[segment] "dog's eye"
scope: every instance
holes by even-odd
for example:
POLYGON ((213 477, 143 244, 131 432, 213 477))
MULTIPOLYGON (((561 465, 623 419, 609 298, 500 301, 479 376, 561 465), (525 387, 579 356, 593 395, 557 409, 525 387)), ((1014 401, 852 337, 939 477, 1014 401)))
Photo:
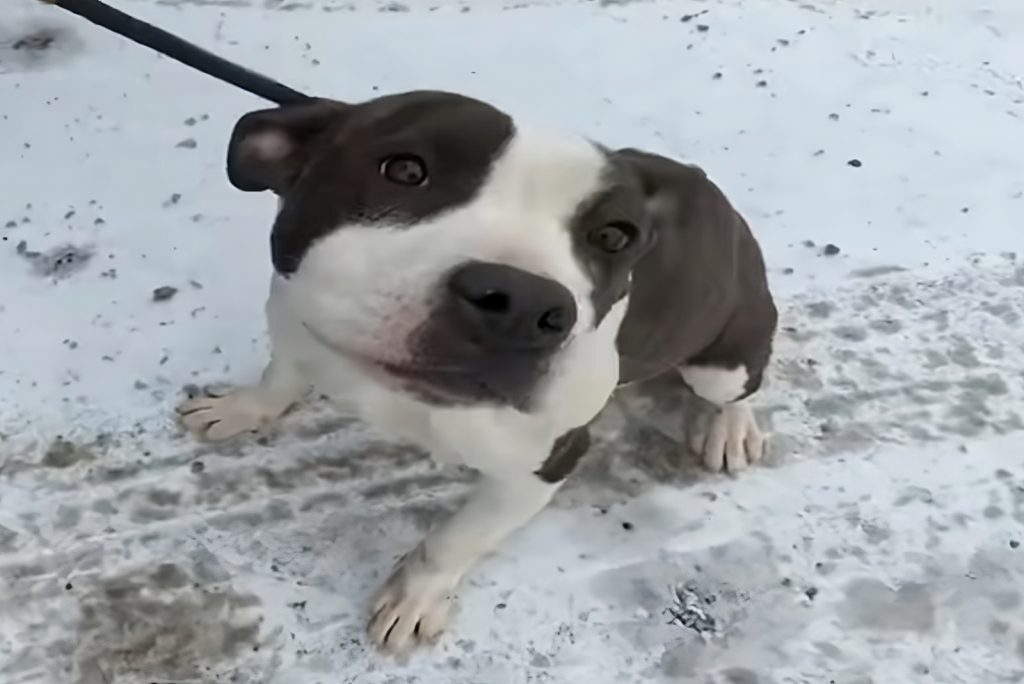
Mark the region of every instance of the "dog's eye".
POLYGON ((588 237, 591 244, 597 248, 607 253, 617 253, 627 248, 634 240, 638 232, 635 226, 624 222, 616 222, 605 225, 590 232, 588 237))
POLYGON ((421 186, 427 181, 428 175, 425 163, 420 157, 410 154, 399 154, 387 158, 380 164, 380 173, 388 180, 395 183, 408 186, 421 186))

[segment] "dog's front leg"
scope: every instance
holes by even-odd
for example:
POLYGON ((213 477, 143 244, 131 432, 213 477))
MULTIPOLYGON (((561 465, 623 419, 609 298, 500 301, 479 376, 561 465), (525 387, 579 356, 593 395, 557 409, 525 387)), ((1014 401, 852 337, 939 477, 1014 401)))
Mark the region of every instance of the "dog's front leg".
POLYGON ((220 396, 203 396, 190 399, 178 406, 177 411, 183 425, 197 436, 212 441, 226 440, 244 432, 256 430, 277 419, 300 400, 310 388, 310 384, 299 368, 297 359, 301 357, 295 331, 303 330, 291 317, 281 293, 282 281, 274 278, 265 308, 271 352, 271 358, 257 384, 239 387, 220 396))
POLYGON ((724 470, 736 473, 761 460, 765 451, 766 439, 759 427, 746 389, 747 371, 742 366, 734 369, 691 365, 680 368, 683 379, 696 395, 714 405, 713 411, 694 417, 688 431, 689 447, 693 452, 702 456, 706 467, 715 473, 724 470))
POLYGON ((515 474, 485 475, 463 506, 453 517, 432 532, 413 550, 401 558, 373 602, 369 631, 372 640, 382 649, 398 653, 416 644, 435 640, 446 627, 457 587, 466 573, 485 555, 544 508, 559 487, 560 482, 551 482, 536 473, 524 472, 515 474))
POLYGON ((255 430, 278 418, 300 399, 306 387, 297 369, 289 361, 275 356, 267 365, 259 383, 253 386, 241 387, 220 396, 203 396, 190 399, 181 404, 177 410, 185 427, 200 437, 213 441, 225 440, 244 432, 255 430))

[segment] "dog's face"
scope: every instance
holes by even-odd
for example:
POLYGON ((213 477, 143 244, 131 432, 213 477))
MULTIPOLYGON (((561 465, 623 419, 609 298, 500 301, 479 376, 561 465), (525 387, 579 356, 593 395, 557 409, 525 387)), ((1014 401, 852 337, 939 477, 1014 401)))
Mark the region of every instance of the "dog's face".
POLYGON ((248 191, 272 190, 281 198, 271 240, 273 264, 308 331, 322 343, 386 381, 431 402, 455 404, 495 403, 529 411, 532 397, 565 352, 606 325, 618 326, 629 288, 631 270, 655 240, 643 181, 628 159, 579 138, 519 127, 505 114, 484 103, 458 95, 416 91, 355 105, 323 100, 248 114, 235 127, 228 155, 228 176, 236 187, 248 191))

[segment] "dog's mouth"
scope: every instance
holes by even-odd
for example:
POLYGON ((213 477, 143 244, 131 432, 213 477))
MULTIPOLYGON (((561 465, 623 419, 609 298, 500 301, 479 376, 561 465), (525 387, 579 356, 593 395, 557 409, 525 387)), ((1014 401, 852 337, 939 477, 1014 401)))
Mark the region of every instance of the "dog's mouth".
POLYGON ((310 324, 304 322, 303 325, 312 337, 321 345, 339 355, 362 366, 378 369, 392 375, 401 376, 412 376, 433 373, 442 373, 446 372, 459 373, 460 369, 453 366, 434 366, 415 363, 399 362, 381 359, 370 354, 357 351, 327 337, 310 324))
POLYGON ((500 393, 477 378, 475 372, 469 367, 452 364, 438 364, 420 361, 408 361, 398 362, 384 359, 349 348, 327 337, 305 321, 303 325, 316 342, 341 357, 355 364, 363 371, 375 379, 402 391, 411 392, 432 403, 443 404, 466 403, 465 388, 472 385, 475 400, 501 401, 505 399, 500 393))
POLYGON ((524 412, 530 412, 537 387, 547 373, 549 366, 548 359, 524 355, 507 355, 475 354, 468 348, 458 352, 460 345, 454 342, 451 348, 443 345, 437 349, 448 349, 449 358, 438 358, 431 354, 400 361, 396 361, 354 349, 327 336, 308 323, 302 323, 312 338, 326 349, 353 364, 370 378, 384 386, 429 404, 442 407, 491 405, 506 406, 524 412))

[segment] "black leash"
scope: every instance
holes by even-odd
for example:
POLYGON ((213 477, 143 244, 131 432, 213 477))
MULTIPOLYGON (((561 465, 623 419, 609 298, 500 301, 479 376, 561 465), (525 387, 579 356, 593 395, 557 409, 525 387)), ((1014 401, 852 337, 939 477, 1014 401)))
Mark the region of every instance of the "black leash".
POLYGON ((222 80, 252 94, 280 105, 295 104, 310 100, 310 97, 273 80, 220 57, 174 35, 113 8, 99 0, 39 0, 44 3, 55 5, 100 26, 215 78, 222 80))

